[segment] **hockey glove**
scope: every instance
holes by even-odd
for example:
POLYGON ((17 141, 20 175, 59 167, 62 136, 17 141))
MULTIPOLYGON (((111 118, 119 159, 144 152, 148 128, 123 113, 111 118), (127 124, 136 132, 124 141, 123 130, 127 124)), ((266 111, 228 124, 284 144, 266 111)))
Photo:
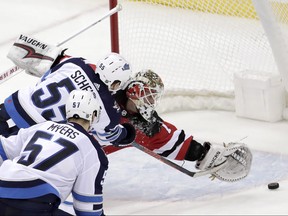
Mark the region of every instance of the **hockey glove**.
POLYGON ((237 181, 244 178, 249 174, 251 166, 252 160, 252 154, 249 148, 245 144, 239 143, 230 143, 226 145, 218 147, 214 146, 207 142, 203 145, 206 150, 206 154, 201 159, 196 162, 196 168, 202 170, 207 170, 219 166, 223 166, 217 171, 213 173, 212 172, 212 176, 217 178, 221 180, 230 182, 237 181), (221 165, 224 164, 224 166, 221 165))
POLYGON ((121 137, 115 141, 113 143, 114 146, 119 147, 123 147, 131 144, 135 139, 136 135, 136 131, 134 127, 131 124, 127 123, 122 123, 124 124, 120 124, 123 126, 122 131, 121 137))

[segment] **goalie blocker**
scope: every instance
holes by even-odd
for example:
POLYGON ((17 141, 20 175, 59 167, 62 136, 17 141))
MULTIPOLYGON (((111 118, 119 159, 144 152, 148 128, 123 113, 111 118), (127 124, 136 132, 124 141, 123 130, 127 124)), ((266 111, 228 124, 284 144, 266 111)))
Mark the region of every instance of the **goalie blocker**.
POLYGON ((51 66, 62 50, 62 48, 45 43, 26 35, 21 34, 15 42, 9 51, 7 57, 12 60, 14 64, 25 70, 25 72, 29 74, 37 77, 41 77, 45 72, 49 70, 51 66))
POLYGON ((215 172, 211 173, 212 177, 223 181, 232 182, 240 180, 246 177, 249 173, 251 168, 252 158, 252 154, 248 146, 242 143, 230 143, 226 145, 222 146, 216 146, 209 143, 205 142, 203 146, 205 150, 205 152, 200 160, 197 161, 195 167, 202 171, 206 171, 211 169, 215 169, 215 167, 222 167, 215 172))

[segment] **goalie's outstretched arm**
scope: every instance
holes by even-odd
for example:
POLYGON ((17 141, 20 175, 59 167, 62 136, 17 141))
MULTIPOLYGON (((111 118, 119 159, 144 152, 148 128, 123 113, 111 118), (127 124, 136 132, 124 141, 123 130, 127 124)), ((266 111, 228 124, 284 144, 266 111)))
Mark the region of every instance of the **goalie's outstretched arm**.
MULTIPOLYGON (((252 156, 251 152, 246 145, 242 144, 234 143, 227 146, 212 145, 209 143, 201 143, 194 139, 192 135, 187 135, 184 130, 178 129, 172 124, 167 122, 160 118, 155 110, 155 107, 161 97, 164 89, 164 85, 159 75, 150 69, 146 69, 136 73, 123 91, 119 91, 114 95, 118 104, 122 110, 122 122, 127 122, 132 124, 137 130, 135 141, 138 143, 134 145, 145 152, 165 163, 175 168, 186 173, 187 172, 166 160, 185 160, 195 162, 196 168, 200 169, 201 174, 210 173, 215 173, 215 176, 223 180, 231 181, 240 179, 246 176, 249 172, 251 164, 252 156), (219 172, 220 168, 223 172, 219 172), (230 173, 229 169, 233 170, 230 173), (233 176, 230 179, 229 175, 233 176)), ((107 154, 111 153, 117 149, 112 147, 104 149, 107 154)))
MULTIPOLYGON (((164 163, 192 177, 197 177, 205 175, 211 175, 221 180, 231 182, 240 180, 246 177, 250 171, 252 159, 252 154, 247 145, 240 143, 231 143, 226 146, 217 145, 210 144, 208 141, 202 144, 194 140, 192 136, 186 136, 183 130, 177 130, 176 127, 166 122, 164 127, 163 125, 159 133, 154 134, 151 138, 142 133, 138 129, 137 134, 136 142, 131 145, 164 163), (199 172, 192 171, 176 164, 173 160, 185 160, 195 162, 195 167, 200 170, 199 172), (179 137, 178 134, 182 134, 179 137), (177 139, 173 138, 177 137, 177 139)), ((104 147, 104 151, 109 154, 123 148, 117 148, 112 146, 104 147)))

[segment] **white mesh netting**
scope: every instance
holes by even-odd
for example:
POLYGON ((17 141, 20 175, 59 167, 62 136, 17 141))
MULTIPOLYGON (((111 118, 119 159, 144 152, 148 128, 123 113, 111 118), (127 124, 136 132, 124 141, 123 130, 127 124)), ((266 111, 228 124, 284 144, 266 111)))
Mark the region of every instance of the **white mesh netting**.
POLYGON ((278 74, 277 68, 268 39, 254 9, 252 2, 248 0, 205 0, 201 1, 191 0, 149 0, 136 1, 120 0, 124 9, 118 14, 119 22, 120 52, 130 61, 135 72, 144 68, 150 68, 161 76, 165 85, 165 94, 158 109, 160 112, 176 110, 199 109, 211 109, 234 110, 234 94, 233 73, 245 71, 254 71, 274 73, 278 74))

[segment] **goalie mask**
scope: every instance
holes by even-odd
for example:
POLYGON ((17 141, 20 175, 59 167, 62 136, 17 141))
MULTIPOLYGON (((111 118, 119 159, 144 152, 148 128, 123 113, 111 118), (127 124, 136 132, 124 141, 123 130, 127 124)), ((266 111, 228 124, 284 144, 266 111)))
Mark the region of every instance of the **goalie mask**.
POLYGON ((152 115, 155 108, 159 102, 164 90, 164 85, 161 79, 156 73, 151 70, 144 70, 134 74, 136 75, 132 78, 132 82, 128 85, 126 92, 127 97, 135 104, 139 112, 144 119, 148 121, 151 121, 152 115))

